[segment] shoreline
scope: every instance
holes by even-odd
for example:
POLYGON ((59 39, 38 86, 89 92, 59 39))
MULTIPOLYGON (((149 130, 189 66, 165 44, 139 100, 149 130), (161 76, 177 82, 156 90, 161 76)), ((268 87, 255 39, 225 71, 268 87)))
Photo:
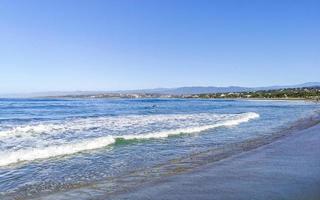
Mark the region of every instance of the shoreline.
POLYGON ((277 142, 298 134, 297 133, 307 130, 311 127, 317 127, 320 131, 320 114, 317 110, 315 114, 310 117, 298 120, 298 121, 288 128, 275 133, 269 137, 262 137, 242 143, 231 144, 221 149, 214 149, 177 159, 164 164, 159 165, 143 171, 135 171, 123 176, 99 182, 86 185, 71 186, 68 190, 58 191, 48 194, 43 194, 37 197, 40 199, 63 199, 69 196, 77 197, 79 199, 109 199, 109 197, 115 197, 129 195, 130 197, 131 192, 136 193, 139 191, 149 187, 155 187, 159 184, 165 183, 167 179, 175 179, 171 177, 182 176, 188 176, 188 174, 196 174, 200 170, 209 166, 214 166, 238 156, 249 154, 277 142), (121 188, 108 188, 111 183, 114 187, 122 183, 127 184, 121 188))
MULTIPOLYGON (((186 97, 169 97, 171 98, 165 97, 149 97, 133 98, 113 97, 104 97, 100 98, 84 97, 67 97, 46 96, 42 97, 32 97, 22 98, 24 97, 18 98, 12 98, 15 99, 43 99, 64 100, 129 100, 150 99, 161 99, 165 100, 170 99, 174 99, 193 100, 193 99, 200 100, 229 100, 250 101, 271 101, 269 102, 276 101, 300 101, 309 102, 317 104, 320 103, 320 101, 315 99, 303 98, 204 98, 196 97, 192 98, 186 97)), ((11 98, 1 98, 0 96, 0 100, 13 99, 11 98)))
POLYGON ((320 101, 319 100, 304 98, 199 98, 179 97, 174 97, 170 98, 166 97, 162 97, 148 98, 149 97, 143 98, 131 98, 111 97, 98 98, 86 97, 33 97, 30 99, 65 99, 67 100, 72 99, 76 99, 80 100, 84 99, 88 100, 88 99, 92 100, 107 99, 122 99, 126 100, 135 99, 191 99, 210 100, 251 100, 274 101, 304 101, 309 102, 320 103, 320 101))
POLYGON ((295 132, 270 143, 248 151, 205 165, 187 173, 175 175, 156 182, 147 184, 131 191, 113 195, 111 199, 144 199, 148 198, 153 199, 247 199, 283 199, 298 200, 303 199, 316 200, 320 198, 320 125, 319 123, 308 128, 295 132))
POLYGON ((255 199, 305 199, 316 200, 320 198, 320 126, 319 123, 313 126, 288 135, 268 144, 259 147, 221 160, 198 168, 190 172, 169 177, 157 182, 147 184, 134 190, 113 196, 109 198, 105 195, 105 199, 169 199, 246 199, 250 198, 255 199))

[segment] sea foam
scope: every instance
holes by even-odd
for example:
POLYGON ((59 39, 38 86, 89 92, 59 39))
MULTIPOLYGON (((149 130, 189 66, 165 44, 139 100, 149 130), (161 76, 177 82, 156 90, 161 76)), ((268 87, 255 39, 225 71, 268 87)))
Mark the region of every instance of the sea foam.
POLYGON ((55 145, 42 148, 23 149, 11 152, 0 153, 0 166, 2 166, 23 161, 29 161, 59 156, 63 155, 67 155, 89 150, 101 148, 109 145, 115 142, 115 139, 111 136, 104 137, 96 138, 90 140, 78 142, 79 143, 72 143, 60 145, 59 146, 55 145))
POLYGON ((165 115, 144 116, 132 116, 108 118, 102 118, 79 120, 72 121, 61 124, 48 124, 48 127, 43 124, 12 128, 13 129, 0 132, 3 139, 18 136, 18 139, 24 139, 38 134, 45 133, 59 132, 63 134, 67 131, 91 130, 93 128, 101 128, 106 127, 112 132, 111 127, 115 127, 115 131, 125 131, 132 134, 113 135, 109 135, 90 138, 86 138, 71 142, 66 142, 58 144, 53 142, 48 145, 43 146, 39 145, 33 146, 28 146, 17 149, 7 149, 0 151, 0 166, 3 166, 25 161, 29 161, 73 154, 85 151, 102 148, 115 143, 117 139, 132 140, 134 139, 141 140, 164 138, 175 135, 196 133, 220 127, 224 127, 235 126, 239 124, 259 117, 259 114, 252 112, 246 113, 221 115, 211 114, 165 115), (169 124, 169 129, 156 131, 142 132, 134 128, 140 128, 148 130, 146 127, 156 127, 160 125, 163 126, 169 124), (183 125, 177 126, 180 122, 183 125), (73 125, 73 127, 67 127, 73 125))

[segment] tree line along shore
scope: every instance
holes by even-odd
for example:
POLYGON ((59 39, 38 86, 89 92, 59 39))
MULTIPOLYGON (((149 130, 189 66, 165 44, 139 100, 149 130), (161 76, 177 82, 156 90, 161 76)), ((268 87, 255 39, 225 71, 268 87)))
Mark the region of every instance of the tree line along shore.
POLYGON ((237 92, 211 93, 193 94, 170 94, 148 93, 103 93, 75 95, 51 96, 47 96, 44 98, 84 98, 93 99, 98 98, 96 99, 105 98, 124 98, 128 99, 141 98, 192 98, 215 99, 268 99, 272 100, 273 99, 296 100, 310 100, 320 102, 320 86, 316 87, 291 88, 282 89, 266 90, 253 91, 237 92))
POLYGON ((308 87, 306 88, 289 88, 285 89, 267 90, 256 91, 240 92, 221 93, 203 94, 191 95, 188 97, 193 98, 237 98, 258 99, 297 99, 311 100, 320 101, 320 87, 308 87))

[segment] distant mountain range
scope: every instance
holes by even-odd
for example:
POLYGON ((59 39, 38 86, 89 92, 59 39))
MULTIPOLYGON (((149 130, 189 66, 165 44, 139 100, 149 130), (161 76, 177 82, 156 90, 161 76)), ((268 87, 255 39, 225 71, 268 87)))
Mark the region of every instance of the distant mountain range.
MULTIPOLYGON (((300 88, 307 87, 320 86, 320 82, 310 82, 301 84, 294 85, 278 86, 258 87, 242 87, 238 86, 220 87, 215 87, 211 86, 207 87, 198 87, 200 86, 194 87, 181 87, 177 88, 159 89, 144 90, 140 90, 140 92, 152 93, 169 94, 179 95, 186 94, 196 94, 213 93, 217 93, 238 92, 245 92, 263 90, 270 90, 288 88, 300 88)), ((135 91, 138 92, 139 90, 135 91)))
POLYGON ((245 92, 263 90, 269 90, 289 88, 296 88, 311 87, 320 86, 320 82, 309 82, 301 84, 293 85, 278 86, 256 87, 242 87, 238 86, 220 87, 208 86, 210 87, 193 86, 189 87, 167 88, 148 89, 134 90, 107 91, 80 91, 62 92, 58 91, 50 92, 43 92, 23 94, 13 94, 1 95, 1 97, 45 97, 55 96, 55 97, 59 96, 86 95, 95 95, 108 93, 110 94, 115 93, 126 94, 130 94, 139 93, 137 94, 146 93, 158 94, 181 95, 201 94, 210 93, 218 93, 241 92, 245 92))

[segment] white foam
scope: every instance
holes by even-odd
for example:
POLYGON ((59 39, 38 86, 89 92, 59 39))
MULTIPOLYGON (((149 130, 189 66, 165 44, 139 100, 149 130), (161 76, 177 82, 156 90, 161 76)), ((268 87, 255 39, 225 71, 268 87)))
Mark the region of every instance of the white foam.
POLYGON ((169 114, 147 115, 138 115, 120 116, 100 117, 96 117, 80 119, 75 119, 67 120, 60 122, 44 122, 37 124, 32 124, 21 126, 14 127, 10 129, 0 131, 0 139, 3 139, 15 137, 36 137, 40 134, 49 134, 53 135, 65 132, 78 132, 89 131, 93 129, 103 130, 102 131, 106 130, 109 132, 115 132, 119 133, 122 132, 129 133, 127 132, 137 133, 137 131, 142 131, 147 128, 154 129, 149 124, 157 124, 164 123, 169 126, 183 126, 184 122, 187 122, 188 124, 197 123, 203 120, 208 120, 212 121, 220 119, 224 117, 228 117, 228 115, 219 115, 213 114, 203 113, 201 114, 169 114))
MULTIPOLYGON (((241 123, 246 122, 252 119, 260 117, 257 113, 250 112, 248 113, 229 115, 221 118, 224 120, 216 121, 212 124, 206 125, 194 126, 163 131, 152 132, 141 134, 112 135, 86 139, 71 143, 63 143, 57 146, 56 144, 43 147, 33 147, 23 148, 18 150, 14 150, 4 151, 0 152, 0 166, 10 165, 19 162, 26 161, 30 161, 34 160, 73 154, 84 151, 102 148, 114 143, 119 138, 127 140, 138 139, 148 139, 165 138, 174 135, 195 133, 219 127, 235 126, 241 123)), ((28 128, 23 129, 26 130, 39 130, 41 129, 28 128)), ((187 120, 193 120, 188 115, 187 120)), ((180 120, 186 117, 180 116, 180 120)), ((186 125, 187 123, 182 124, 186 125)))
POLYGON ((73 143, 65 144, 58 146, 55 145, 42 148, 23 149, 11 152, 5 152, 0 154, 0 166, 3 166, 19 162, 26 161, 30 161, 38 159, 42 159, 59 156, 72 154, 88 150, 96 149, 104 147, 109 145, 115 142, 115 139, 111 136, 104 137, 96 138, 90 140, 78 142, 79 143, 73 143))
POLYGON ((211 129, 226 126, 234 126, 244 122, 250 121, 248 120, 252 119, 257 118, 260 116, 256 113, 249 112, 251 113, 246 113, 242 115, 239 115, 232 119, 217 123, 216 124, 203 126, 186 128, 179 129, 166 131, 160 131, 162 132, 144 134, 134 135, 129 135, 119 136, 116 138, 122 138, 127 140, 134 139, 147 139, 160 138, 164 138, 175 135, 183 134, 187 134, 200 132, 211 129))
POLYGON ((59 122, 45 122, 38 124, 32 124, 14 127, 10 129, 0 131, 0 139, 4 139, 16 137, 20 138, 29 137, 36 137, 42 134, 52 135, 64 133, 76 133, 95 130, 102 132, 107 132, 114 135, 115 134, 142 134, 154 130, 169 127, 172 129, 178 129, 186 127, 191 127, 207 125, 209 123, 214 124, 222 120, 231 120, 239 117, 244 119, 251 116, 258 115, 255 113, 231 114, 223 114, 201 113, 199 114, 170 114, 148 115, 113 116, 107 117, 96 117, 81 119, 66 120, 59 122))

